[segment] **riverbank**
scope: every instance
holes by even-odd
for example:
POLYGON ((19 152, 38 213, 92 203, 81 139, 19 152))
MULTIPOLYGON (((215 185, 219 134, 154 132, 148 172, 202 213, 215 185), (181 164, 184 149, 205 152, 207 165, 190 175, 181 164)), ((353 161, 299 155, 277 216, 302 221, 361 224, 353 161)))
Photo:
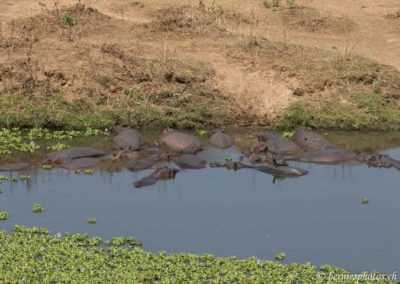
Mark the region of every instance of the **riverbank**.
MULTIPOLYGON (((213 4, 194 1, 188 5, 177 3, 162 5, 156 1, 124 7, 129 16, 117 15, 114 8, 95 4, 88 6, 70 1, 54 6, 44 1, 37 12, 22 15, 4 23, 0 35, 0 127, 14 127, 25 128, 40 127, 58 129, 112 128, 118 125, 127 125, 143 129, 171 127, 185 129, 198 129, 237 126, 264 126, 292 129, 300 125, 321 129, 395 130, 400 128, 400 73, 395 66, 385 65, 386 61, 358 53, 357 48, 341 47, 340 42, 359 34, 363 27, 342 17, 320 15, 317 8, 296 0, 294 6, 283 5, 278 9, 268 9, 260 2, 248 3, 250 10, 240 9, 240 5, 213 4), (298 42, 299 36, 318 36, 331 45, 309 46, 308 42, 298 42), (268 34, 271 23, 283 27, 283 37, 268 34), (316 22, 305 22, 311 12, 316 22), (309 24, 321 22, 325 25, 310 28, 309 24), (295 16, 296 23, 289 22, 295 16), (338 31, 335 22, 341 27, 338 31)), ((376 15, 377 19, 389 21, 386 17, 376 15)))
MULTIPOLYGON (((231 257, 217 257, 212 255, 176 254, 159 253, 155 254, 143 251, 136 240, 132 238, 115 238, 107 243, 98 238, 91 238, 84 234, 68 234, 56 236, 50 235, 47 229, 35 228, 28 229, 21 226, 15 226, 11 234, 0 230, 0 265, 2 272, 0 276, 0 280, 7 283, 28 282, 75 282, 96 283, 100 282, 121 283, 143 283, 147 282, 176 283, 188 282, 195 283, 233 283, 298 283, 344 283, 340 280, 330 279, 333 275, 341 277, 349 273, 342 269, 327 265, 322 266, 318 269, 310 264, 296 264, 284 265, 277 262, 260 260, 252 258, 242 260, 231 257)), ((365 281, 362 283, 390 283, 383 280, 365 281)), ((345 283, 359 283, 355 280, 350 280, 345 283)))

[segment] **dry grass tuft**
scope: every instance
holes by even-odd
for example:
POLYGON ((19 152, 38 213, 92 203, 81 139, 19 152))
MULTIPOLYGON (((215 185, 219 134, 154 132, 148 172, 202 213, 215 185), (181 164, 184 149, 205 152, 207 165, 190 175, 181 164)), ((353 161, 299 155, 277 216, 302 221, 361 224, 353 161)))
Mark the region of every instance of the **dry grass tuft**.
POLYGON ((308 32, 317 33, 344 33, 351 32, 355 27, 355 23, 351 19, 344 17, 337 17, 325 16, 321 15, 318 11, 310 8, 302 7, 298 7, 291 9, 285 9, 278 12, 281 13, 283 23, 294 29, 308 32))

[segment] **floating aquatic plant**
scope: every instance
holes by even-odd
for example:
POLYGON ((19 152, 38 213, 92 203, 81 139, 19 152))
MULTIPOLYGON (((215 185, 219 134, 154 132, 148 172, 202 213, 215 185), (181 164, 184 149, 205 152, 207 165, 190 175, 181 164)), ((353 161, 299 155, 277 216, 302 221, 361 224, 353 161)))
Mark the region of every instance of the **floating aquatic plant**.
POLYGON ((50 170, 54 167, 53 166, 52 164, 44 164, 43 163, 42 168, 46 170, 50 170))
POLYGON ((97 221, 95 217, 89 217, 88 220, 88 224, 92 224, 92 225, 97 223, 97 221))
POLYGON ((83 171, 85 175, 93 175, 95 172, 95 170, 91 169, 84 169, 83 171))
MULTIPOLYGON (((30 129, 29 131, 24 131, 17 128, 7 129, 3 127, 0 131, 0 154, 11 154, 15 152, 22 152, 33 153, 41 147, 34 140, 41 139, 51 139, 64 140, 68 139, 70 140, 76 137, 85 137, 101 135, 108 135, 110 134, 108 130, 100 130, 91 128, 81 131, 51 131, 47 129, 37 128, 30 129)), ((52 151, 61 150, 68 146, 64 143, 58 143, 47 148, 52 151)))
POLYGON ((28 175, 22 175, 18 178, 20 178, 20 180, 25 181, 25 180, 29 180, 30 178, 30 176, 28 175))
POLYGON ((47 150, 55 151, 59 151, 65 149, 69 147, 67 144, 63 143, 56 143, 56 144, 46 147, 47 150))
POLYGON ((365 196, 362 200, 362 204, 369 204, 369 199, 366 197, 365 196))
POLYGON ((44 211, 43 207, 38 203, 35 203, 32 209, 32 212, 35 213, 40 213, 44 211))
MULTIPOLYGON (((0 276, 0 283, 122 283, 292 283, 342 283, 341 279, 337 280, 323 279, 320 275, 327 275, 331 273, 342 276, 351 275, 345 270, 328 265, 321 266, 320 270, 311 264, 292 264, 286 265, 273 261, 260 260, 254 257, 246 259, 238 259, 234 257, 216 257, 210 254, 198 255, 187 253, 174 254, 145 252, 141 249, 133 238, 118 237, 109 242, 103 241, 99 238, 91 238, 86 234, 69 234, 52 236, 46 228, 25 228, 21 226, 14 226, 12 234, 0 230, 0 265, 2 272, 0 276)), ((375 280, 366 280, 362 283, 390 283, 382 278, 375 280)), ((355 278, 348 278, 347 284, 361 283, 355 278)))
POLYGON ((279 252, 281 253, 277 253, 275 256, 275 259, 281 261, 285 259, 286 258, 286 254, 282 252, 279 252))
POLYGON ((9 213, 6 211, 0 211, 0 221, 4 221, 8 219, 9 217, 9 213))

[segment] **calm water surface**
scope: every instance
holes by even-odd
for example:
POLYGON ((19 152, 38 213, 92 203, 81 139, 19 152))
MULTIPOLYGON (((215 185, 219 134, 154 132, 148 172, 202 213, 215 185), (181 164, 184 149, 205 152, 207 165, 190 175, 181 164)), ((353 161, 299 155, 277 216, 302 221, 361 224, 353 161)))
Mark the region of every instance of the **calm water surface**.
MULTIPOLYGON (((299 262, 311 262, 316 265, 329 264, 340 266, 354 272, 365 270, 377 270, 389 273, 400 269, 400 221, 400 171, 393 169, 375 169, 362 165, 345 165, 323 166, 294 162, 290 164, 309 170, 309 174, 303 177, 273 181, 273 176, 247 169, 236 172, 220 169, 187 170, 180 172, 175 180, 158 183, 151 187, 136 189, 131 184, 136 180, 149 174, 152 170, 135 173, 124 170, 116 171, 98 171, 93 175, 79 175, 63 169, 43 170, 39 167, 30 173, 31 180, 14 182, 4 181, 0 186, 4 190, 0 197, 0 211, 7 210, 11 216, 7 221, 0 222, 0 229, 10 229, 15 224, 48 227, 52 233, 63 232, 83 232, 108 239, 114 236, 133 236, 142 242, 145 250, 156 251, 205 253, 209 252, 219 256, 235 255, 241 258, 256 256, 263 259, 273 259, 275 254, 282 251, 288 255, 284 263, 299 262), (38 201, 46 210, 41 214, 32 214, 32 207, 38 201), (86 220, 92 216, 97 218, 97 225, 89 225, 86 220), (370 200, 368 205, 360 204, 364 196, 370 200)), ((359 152, 363 151, 388 153, 395 158, 400 159, 400 133, 338 133, 329 133, 328 138, 335 144, 359 152)), ((219 150, 208 148, 200 154, 210 160, 223 160, 226 155, 239 156, 238 149, 219 150)), ((86 140, 86 144, 93 144, 93 140, 86 140)))

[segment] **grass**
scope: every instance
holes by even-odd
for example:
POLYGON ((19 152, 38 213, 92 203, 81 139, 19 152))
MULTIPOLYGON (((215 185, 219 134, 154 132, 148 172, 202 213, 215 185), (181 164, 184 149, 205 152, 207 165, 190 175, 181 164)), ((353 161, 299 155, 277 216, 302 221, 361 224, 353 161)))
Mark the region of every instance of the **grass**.
POLYGON ((202 99, 192 98, 191 94, 185 94, 165 92, 151 93, 134 92, 126 89, 123 94, 115 97, 106 103, 98 101, 94 98, 88 98, 72 101, 68 101, 61 93, 45 98, 27 97, 23 95, 0 95, 0 103, 2 107, 0 114, 0 127, 40 128, 71 130, 83 130, 89 127, 95 129, 113 128, 117 125, 126 125, 152 129, 170 127, 185 129, 193 129, 209 127, 220 127, 233 119, 229 112, 229 107, 224 99, 215 94, 204 94, 202 99))
MULTIPOLYGON (((164 283, 327 283, 321 274, 347 275, 346 270, 327 265, 322 266, 318 269, 310 264, 295 264, 285 265, 271 261, 258 260, 255 257, 241 260, 234 257, 216 257, 210 254, 198 255, 187 253, 182 254, 152 253, 143 251, 140 247, 140 243, 134 239, 121 237, 115 238, 110 242, 104 242, 98 238, 90 238, 85 234, 67 234, 63 236, 51 236, 47 229, 36 228, 28 229, 21 226, 15 226, 11 234, 0 230, 0 266, 2 270, 0 277, 0 282, 9 283, 25 282, 30 283, 164 283)), ((382 280, 372 281, 368 280, 362 283, 389 283, 382 280)), ((340 280, 333 280, 328 283, 344 283, 340 280)), ((361 283, 354 279, 345 283, 361 283)))
POLYGON ((400 108, 393 99, 388 96, 379 93, 359 92, 350 95, 344 99, 338 96, 332 96, 326 100, 308 101, 298 102, 288 107, 276 125, 279 129, 293 129, 299 126, 306 126, 318 129, 378 130, 387 129, 400 129, 400 108))

